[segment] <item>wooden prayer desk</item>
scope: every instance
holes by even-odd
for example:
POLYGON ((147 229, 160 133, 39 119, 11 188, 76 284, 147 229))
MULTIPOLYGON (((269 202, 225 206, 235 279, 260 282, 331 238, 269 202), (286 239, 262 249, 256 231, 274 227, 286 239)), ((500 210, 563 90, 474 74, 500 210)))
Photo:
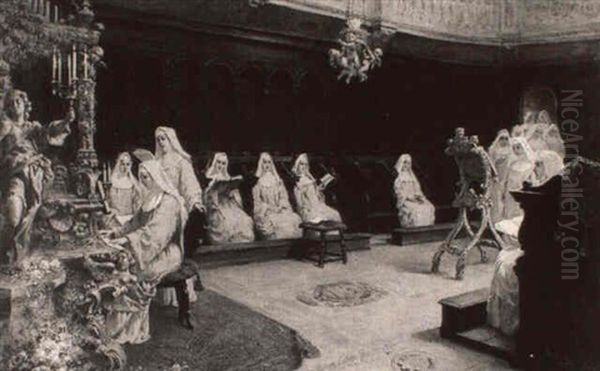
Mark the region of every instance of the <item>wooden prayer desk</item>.
POLYGON ((316 259, 309 254, 304 257, 309 260, 317 262, 318 266, 323 269, 325 262, 342 261, 345 265, 347 262, 347 254, 344 233, 347 229, 346 225, 340 222, 326 221, 318 223, 310 223, 306 222, 299 225, 304 230, 304 238, 311 240, 316 240, 320 241, 318 256, 316 259), (339 242, 340 246, 340 252, 338 253, 328 251, 328 244, 331 242, 339 242), (311 232, 316 232, 317 236, 311 236, 311 232), (332 232, 337 232, 337 235, 332 235, 332 232))

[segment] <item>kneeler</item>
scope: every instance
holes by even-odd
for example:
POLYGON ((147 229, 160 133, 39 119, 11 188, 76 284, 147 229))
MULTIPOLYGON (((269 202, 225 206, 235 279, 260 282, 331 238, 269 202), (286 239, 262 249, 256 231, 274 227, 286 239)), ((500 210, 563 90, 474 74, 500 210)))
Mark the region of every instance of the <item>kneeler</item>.
POLYGON ((192 278, 196 278, 196 285, 201 291, 203 288, 200 280, 198 264, 192 259, 206 230, 205 225, 205 215, 195 209, 190 214, 184 232, 184 259, 180 268, 164 277, 158 287, 163 288, 171 287, 175 289, 178 306, 178 319, 181 325, 192 330, 194 326, 191 315, 190 294, 187 287, 186 280, 192 278))

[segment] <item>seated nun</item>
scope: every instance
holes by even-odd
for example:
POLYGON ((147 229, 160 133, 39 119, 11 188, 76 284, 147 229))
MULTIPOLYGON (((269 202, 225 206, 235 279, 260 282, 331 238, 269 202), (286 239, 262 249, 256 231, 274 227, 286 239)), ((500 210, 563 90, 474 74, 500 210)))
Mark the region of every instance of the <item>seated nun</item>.
POLYGON ((230 177, 228 170, 228 159, 226 153, 220 152, 215 154, 205 175, 209 182, 204 195, 205 200, 204 203, 207 211, 208 231, 208 239, 211 244, 218 244, 238 242, 248 242, 255 240, 253 219, 244 211, 240 194, 238 188, 242 177, 230 177))
POLYGON ((292 170, 297 177, 297 181, 294 188, 294 194, 297 206, 297 210, 301 217, 303 222, 317 223, 325 221, 330 221, 341 222, 342 220, 338 211, 332 208, 325 203, 325 197, 323 193, 325 187, 325 183, 318 184, 316 180, 311 173, 307 154, 300 154, 296 160, 292 170))
POLYGON ((532 182, 535 165, 535 155, 529 146, 526 139, 522 137, 517 137, 513 139, 513 155, 509 162, 503 189, 504 189, 504 206, 502 215, 502 219, 511 219, 517 216, 521 216, 523 212, 519 205, 514 199, 509 191, 521 190, 525 181, 532 182))
POLYGON ((544 134, 544 139, 547 145, 548 149, 556 152, 563 160, 566 154, 566 150, 564 142, 562 138, 558 127, 554 123, 548 127, 548 128, 544 134))
POLYGON ((108 194, 107 200, 111 213, 108 225, 114 227, 122 225, 133 217, 140 205, 140 190, 138 182, 132 173, 132 160, 129 153, 123 151, 118 157, 110 178, 110 188, 108 194))
MULTIPOLYGON (((491 326, 510 336, 516 335, 519 325, 519 282, 514 269, 518 258, 522 256, 523 252, 518 241, 518 235, 523 219, 522 215, 496 222, 496 229, 502 236, 505 243, 504 249, 498 254, 494 268, 494 272, 487 304, 487 322, 491 326)), ((538 173, 537 184, 541 185, 561 172, 563 168, 562 163, 558 167, 555 158, 549 161, 544 173, 538 173)), ((547 151, 554 155, 559 156, 551 151, 547 151)), ((545 159, 541 159, 542 164, 545 159)))
POLYGON ((180 268, 183 260, 183 230, 188 217, 183 200, 167 179, 158 161, 151 160, 140 163, 139 172, 140 182, 144 189, 141 206, 132 219, 114 233, 112 244, 129 253, 133 258, 135 277, 126 291, 115 298, 111 304, 106 321, 106 326, 109 336, 119 343, 141 344, 150 339, 150 318, 149 313, 150 303, 162 278, 180 268))
POLYGON ((271 156, 267 153, 261 153, 256 171, 257 183, 253 188, 254 216, 255 225, 260 238, 268 240, 273 239, 298 238, 302 236, 302 231, 299 226, 301 223, 301 217, 293 211, 289 201, 289 196, 284 184, 276 169, 271 156))
POLYGON ((503 129, 498 132, 497 137, 489 148, 488 153, 491 161, 494 166, 497 175, 490 188, 490 195, 492 199, 491 217, 494 222, 502 220, 503 216, 505 189, 505 180, 507 175, 509 162, 513 157, 512 140, 508 130, 503 129))
POLYGON ((402 227, 407 228, 433 225, 435 221, 435 209, 432 203, 427 199, 423 193, 419 182, 412 170, 412 160, 410 154, 402 154, 397 161, 395 168, 398 174, 394 184, 394 190, 396 196, 399 222, 402 227))

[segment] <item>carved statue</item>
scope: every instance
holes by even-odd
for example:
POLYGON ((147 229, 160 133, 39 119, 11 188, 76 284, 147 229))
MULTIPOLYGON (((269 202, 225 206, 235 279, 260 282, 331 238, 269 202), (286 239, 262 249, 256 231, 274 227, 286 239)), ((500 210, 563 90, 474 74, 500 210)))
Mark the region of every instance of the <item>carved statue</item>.
POLYGON ((479 144, 477 136, 466 138, 464 128, 456 128, 454 138, 449 140, 445 153, 454 157, 459 169, 460 178, 459 182, 460 188, 453 202, 453 206, 459 209, 458 216, 453 229, 438 249, 432 260, 432 273, 438 272, 442 255, 446 252, 458 256, 456 267, 456 279, 463 279, 467 255, 475 245, 479 249, 482 262, 487 262, 487 257, 482 245, 503 248, 503 242, 496 231, 491 219, 490 212, 491 207, 490 186, 492 181, 497 175, 488 154, 479 144), (481 214, 480 224, 476 232, 472 228, 468 216, 469 210, 478 210, 481 214), (469 237, 466 244, 456 239, 464 227, 469 237), (482 239, 483 234, 488 229, 493 238, 492 240, 482 239))
POLYGON ((423 193, 419 182, 412 170, 412 157, 408 154, 404 154, 399 157, 395 167, 398 175, 394 183, 394 188, 397 201, 398 216, 401 227, 416 227, 433 225, 435 221, 435 209, 432 203, 427 199, 423 193))
POLYGON ((34 220, 43 200, 44 189, 46 185, 53 177, 51 162, 43 153, 48 146, 61 146, 66 138, 70 133, 70 124, 76 119, 73 110, 69 111, 66 119, 54 121, 46 126, 28 120, 31 109, 31 104, 25 92, 18 90, 10 90, 5 97, 4 114, 0 121, 0 172, 2 176, 1 186, 4 206, 3 214, 4 218, 4 225, 1 236, 0 259, 5 260, 12 264, 19 262, 28 255, 30 234, 34 220))

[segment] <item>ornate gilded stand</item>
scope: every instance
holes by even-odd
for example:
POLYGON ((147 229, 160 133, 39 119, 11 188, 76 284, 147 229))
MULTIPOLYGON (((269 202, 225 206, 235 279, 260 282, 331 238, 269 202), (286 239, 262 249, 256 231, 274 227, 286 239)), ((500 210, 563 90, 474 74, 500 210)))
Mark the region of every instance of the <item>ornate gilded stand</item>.
POLYGON ((459 169, 460 181, 459 179, 460 189, 453 202, 453 206, 459 209, 457 219, 452 230, 433 256, 431 272, 438 273, 441 257, 445 252, 458 257, 456 265, 456 279, 463 280, 467 256, 470 250, 476 246, 479 250, 482 262, 487 262, 487 256, 483 247, 503 248, 503 241, 496 230, 491 218, 490 211, 491 207, 490 188, 491 181, 495 181, 495 171, 485 151, 480 145, 476 136, 466 137, 463 128, 457 128, 454 138, 448 140, 448 145, 445 151, 447 155, 454 157, 459 169), (469 219, 469 212, 477 211, 481 216, 478 227, 474 230, 469 219), (465 241, 458 240, 464 228, 468 237, 465 241), (483 235, 486 230, 490 232, 492 239, 484 239, 483 235))

